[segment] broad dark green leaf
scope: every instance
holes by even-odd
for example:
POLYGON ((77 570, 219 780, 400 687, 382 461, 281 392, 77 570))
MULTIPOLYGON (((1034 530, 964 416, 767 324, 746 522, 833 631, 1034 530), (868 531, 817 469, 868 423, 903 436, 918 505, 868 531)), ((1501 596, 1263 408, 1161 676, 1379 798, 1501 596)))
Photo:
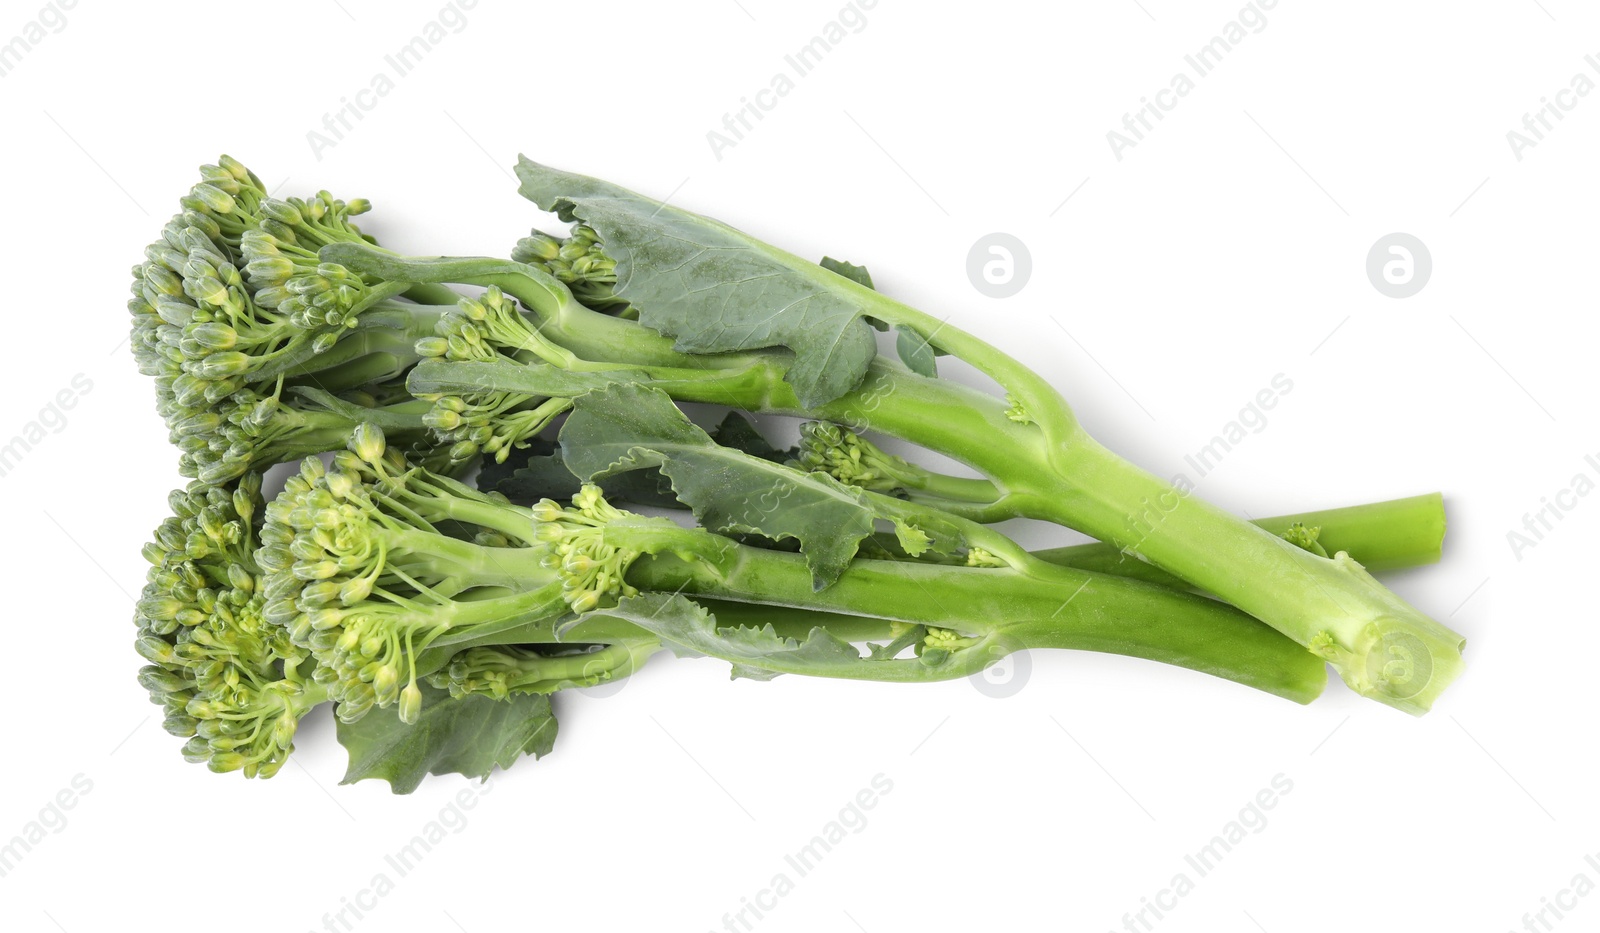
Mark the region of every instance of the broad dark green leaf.
POLYGON ((542 757, 552 749, 558 727, 547 695, 515 695, 504 701, 477 695, 453 698, 445 691, 422 685, 424 697, 419 720, 410 726, 399 721, 397 708, 374 709, 354 724, 338 723, 338 738, 349 754, 349 765, 341 784, 368 779, 387 780, 394 794, 412 793, 427 774, 459 773, 472 778, 486 779, 496 766, 506 770, 525 754, 542 757))
MULTIPOLYGON (((552 443, 540 440, 526 450, 514 452, 505 464, 486 465, 478 477, 478 488, 498 492, 517 502, 528 503, 547 498, 565 502, 584 485, 565 465, 560 450, 552 443)), ((604 478, 598 483, 610 501, 660 508, 681 507, 668 480, 657 470, 641 470, 604 478)))
MULTIPOLYGON (((565 465, 559 448, 551 442, 535 437, 526 448, 514 451, 504 463, 490 462, 483 467, 477 478, 478 488, 499 493, 517 502, 529 503, 544 498, 565 501, 578 491, 582 483, 565 465)), ((655 468, 606 477, 598 483, 610 501, 659 508, 682 507, 668 479, 655 468)), ((747 418, 736 412, 729 412, 710 434, 717 443, 763 459, 782 463, 793 457, 793 449, 775 449, 747 418)))
POLYGON ((678 499, 688 505, 703 526, 721 532, 757 534, 777 540, 797 540, 819 590, 836 579, 856 553, 859 542, 873 531, 877 514, 862 490, 842 484, 823 473, 807 473, 718 444, 688 419, 665 393, 643 386, 618 385, 577 398, 559 437, 567 468, 588 481, 634 470, 660 468, 671 481, 678 499))
POLYGON ((673 338, 682 351, 704 353, 785 347, 796 355, 786 377, 803 405, 815 408, 858 387, 876 351, 872 327, 865 321, 876 301, 871 291, 836 273, 771 246, 719 222, 640 195, 604 181, 547 167, 522 157, 517 168, 523 195, 567 221, 581 220, 597 230, 608 254, 616 261, 616 294, 639 310, 641 322, 673 338))

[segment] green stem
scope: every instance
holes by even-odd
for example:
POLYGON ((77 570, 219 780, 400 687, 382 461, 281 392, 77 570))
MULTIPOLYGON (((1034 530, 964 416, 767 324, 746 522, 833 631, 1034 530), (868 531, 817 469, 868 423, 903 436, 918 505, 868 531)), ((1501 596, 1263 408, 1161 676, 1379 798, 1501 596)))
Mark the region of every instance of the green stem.
POLYGON ((1295 644, 1245 615, 1214 600, 1158 586, 1054 567, 1039 575, 994 568, 981 569, 858 559, 834 584, 813 592, 810 571, 801 555, 739 547, 733 558, 716 564, 664 554, 639 560, 628 573, 629 582, 642 588, 726 600, 866 616, 951 629, 980 636, 980 642, 948 666, 870 663, 806 672, 867 679, 936 680, 971 674, 1009 651, 1030 648, 1080 648, 1142 657, 1209 673, 1303 703, 1315 698, 1326 680, 1322 663, 1295 644))
POLYGON ((938 499, 982 506, 994 503, 1001 496, 994 483, 986 479, 958 477, 919 469, 909 471, 895 470, 895 477, 905 489, 925 494, 938 499))
POLYGON ((1082 433, 1052 451, 1049 469, 1030 471, 1024 482, 1033 487, 1023 495, 1028 514, 1067 525, 1140 554, 1159 567, 1265 621, 1334 665, 1349 686, 1364 695, 1420 716, 1461 670, 1461 637, 1411 607, 1385 588, 1347 554, 1324 559, 1184 492, 1122 460, 1082 433))
POLYGON ((555 574, 542 565, 543 554, 541 549, 510 547, 490 547, 411 527, 383 528, 382 539, 389 548, 388 561, 413 575, 424 572, 456 582, 458 591, 478 587, 497 587, 519 592, 542 586, 555 580, 555 574))
MULTIPOLYGON (((1252 523, 1278 536, 1297 524, 1320 529, 1319 543, 1330 553, 1346 551, 1369 571, 1378 572, 1409 568, 1439 562, 1446 523, 1441 495, 1435 493, 1383 502, 1258 519, 1252 523)), ((1133 578, 1185 589, 1189 585, 1175 576, 1112 545, 1098 542, 1033 551, 1033 556, 1050 563, 1089 571, 1133 578)))

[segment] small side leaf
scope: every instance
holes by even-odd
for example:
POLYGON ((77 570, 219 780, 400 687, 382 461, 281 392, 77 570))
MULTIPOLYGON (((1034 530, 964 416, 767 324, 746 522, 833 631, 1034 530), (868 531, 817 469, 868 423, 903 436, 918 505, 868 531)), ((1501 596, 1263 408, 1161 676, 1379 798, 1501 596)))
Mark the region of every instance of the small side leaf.
POLYGON ((847 261, 824 257, 819 264, 822 268, 835 273, 868 289, 875 289, 871 275, 867 267, 853 264, 847 261))
POLYGON ((445 691, 421 684, 424 697, 419 720, 410 726, 399 721, 397 708, 374 709, 355 723, 338 723, 338 739, 349 754, 349 765, 341 783, 347 784, 366 779, 388 780, 394 794, 411 794, 427 774, 456 773, 485 780, 496 767, 506 769, 527 753, 541 758, 552 749, 558 728, 547 696, 519 694, 502 701, 474 694, 454 699, 445 691))
POLYGON ((914 372, 919 375, 932 378, 937 376, 936 354, 928 340, 912 328, 898 324, 895 328, 896 334, 896 351, 903 363, 914 372))

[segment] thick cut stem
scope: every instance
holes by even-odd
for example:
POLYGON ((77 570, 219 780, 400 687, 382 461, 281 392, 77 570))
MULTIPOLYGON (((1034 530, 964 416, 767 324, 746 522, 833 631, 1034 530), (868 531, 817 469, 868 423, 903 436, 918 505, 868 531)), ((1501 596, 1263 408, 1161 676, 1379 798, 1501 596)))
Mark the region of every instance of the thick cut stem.
MULTIPOLYGON (((1435 493, 1382 502, 1257 519, 1252 523, 1278 536, 1296 524, 1320 529, 1319 543, 1330 554, 1345 550, 1370 572, 1397 570, 1439 562, 1446 522, 1441 495, 1435 493)), ((1184 588, 1189 585, 1179 578, 1110 544, 1094 543, 1033 551, 1033 556, 1049 563, 1184 588)))
POLYGON ((1033 472, 1026 481, 1034 487, 1022 496, 1031 514, 1071 526, 1143 556, 1157 566, 1259 618, 1332 663, 1349 686, 1361 694, 1415 714, 1425 713, 1442 690, 1460 673, 1463 638, 1414 609, 1385 588, 1348 554, 1322 558, 1178 489, 1124 461, 1081 433, 1052 453, 1050 470, 1033 472))

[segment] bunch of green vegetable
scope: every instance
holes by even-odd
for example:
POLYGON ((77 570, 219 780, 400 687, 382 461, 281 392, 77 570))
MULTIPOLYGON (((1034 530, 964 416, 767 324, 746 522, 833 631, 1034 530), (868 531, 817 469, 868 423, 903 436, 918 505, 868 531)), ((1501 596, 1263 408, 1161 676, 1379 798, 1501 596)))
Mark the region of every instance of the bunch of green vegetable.
POLYGON ((144 551, 152 566, 136 617, 142 681, 193 762, 269 777, 287 760, 301 716, 332 703, 351 759, 348 780, 381 776, 403 793, 432 771, 480 775, 550 749, 556 732, 549 695, 626 677, 662 650, 727 660, 735 676, 769 680, 780 673, 910 683, 972 676, 1019 649, 1072 648, 1132 655, 1204 672, 1303 703, 1322 692, 1329 663, 1358 694, 1421 715, 1460 671, 1462 638, 1399 599, 1369 573, 1437 561, 1444 524, 1438 495, 1246 523, 1124 462, 1088 437, 1050 383, 979 339, 875 291, 864 268, 828 259, 812 264, 717 222, 597 180, 521 161, 522 194, 573 226, 565 239, 535 231, 502 258, 410 258, 383 248, 354 224, 364 200, 273 198, 244 166, 226 156, 203 174, 133 273, 132 345, 191 482, 144 551), (1029 553, 993 526, 1021 516, 1085 531, 1101 543, 1029 553), (879 435, 965 463, 970 477, 938 472, 881 449, 879 435), (1000 386, 994 394, 939 377, 940 356, 963 359, 1000 386), (775 449, 751 417, 803 418, 798 446, 775 449), (685 413, 693 402, 727 410, 709 431, 685 413), (262 474, 300 461, 269 499, 262 474))

